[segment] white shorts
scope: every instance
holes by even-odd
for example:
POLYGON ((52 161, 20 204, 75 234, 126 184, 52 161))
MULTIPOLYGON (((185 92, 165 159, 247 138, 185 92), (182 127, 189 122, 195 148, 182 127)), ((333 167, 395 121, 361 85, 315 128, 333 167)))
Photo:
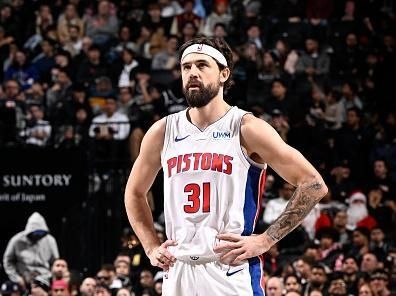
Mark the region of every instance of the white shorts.
POLYGON ((215 261, 204 263, 196 262, 176 261, 175 265, 168 270, 164 275, 163 284, 163 296, 242 296, 265 296, 262 268, 262 259, 257 257, 251 259, 242 265, 233 267, 228 266, 215 261))

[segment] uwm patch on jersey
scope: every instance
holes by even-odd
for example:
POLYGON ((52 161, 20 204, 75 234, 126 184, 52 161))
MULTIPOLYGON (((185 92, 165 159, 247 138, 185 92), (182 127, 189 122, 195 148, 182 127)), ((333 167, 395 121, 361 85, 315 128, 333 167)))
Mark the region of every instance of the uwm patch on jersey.
POLYGON ((265 165, 256 164, 245 156, 240 144, 240 129, 241 121, 246 112, 233 106, 226 114, 203 130, 200 129, 188 120, 187 110, 167 116, 165 136, 161 158, 164 176, 164 209, 167 238, 178 241, 178 245, 169 249, 179 259, 197 262, 204 260, 210 260, 216 257, 212 249, 218 242, 216 238, 217 234, 227 232, 249 235, 253 232, 259 214, 265 174, 265 165))

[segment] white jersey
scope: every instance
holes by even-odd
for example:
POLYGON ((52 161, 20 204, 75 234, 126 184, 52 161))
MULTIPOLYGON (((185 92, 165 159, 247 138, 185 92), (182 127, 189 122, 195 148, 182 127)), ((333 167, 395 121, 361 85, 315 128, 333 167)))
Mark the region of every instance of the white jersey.
POLYGON ((266 165, 257 164, 248 158, 242 149, 240 142, 240 130, 242 118, 247 112, 233 106, 223 117, 208 126, 205 130, 201 130, 187 119, 187 110, 167 116, 165 136, 161 159, 164 175, 164 209, 167 239, 177 240, 178 245, 169 249, 179 260, 200 262, 217 260, 218 256, 213 251, 213 247, 217 244, 216 235, 220 233, 231 233, 249 235, 253 232, 260 210, 261 198, 264 187, 266 165))

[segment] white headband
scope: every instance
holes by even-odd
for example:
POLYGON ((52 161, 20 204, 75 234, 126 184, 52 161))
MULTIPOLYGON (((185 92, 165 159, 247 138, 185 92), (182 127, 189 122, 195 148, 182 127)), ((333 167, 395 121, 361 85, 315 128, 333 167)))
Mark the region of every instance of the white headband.
POLYGON ((226 59, 222 53, 220 51, 209 45, 203 44, 193 44, 185 49, 182 55, 181 60, 182 61, 188 54, 193 53, 198 53, 205 54, 212 57, 213 58, 218 62, 223 65, 223 66, 228 67, 228 65, 226 59))

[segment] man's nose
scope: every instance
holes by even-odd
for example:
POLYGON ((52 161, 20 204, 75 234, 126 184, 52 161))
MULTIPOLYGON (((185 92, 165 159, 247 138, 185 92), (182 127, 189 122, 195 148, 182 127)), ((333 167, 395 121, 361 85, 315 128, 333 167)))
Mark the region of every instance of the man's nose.
POLYGON ((193 64, 191 67, 189 72, 190 76, 194 77, 198 77, 198 74, 199 70, 197 66, 193 64))

